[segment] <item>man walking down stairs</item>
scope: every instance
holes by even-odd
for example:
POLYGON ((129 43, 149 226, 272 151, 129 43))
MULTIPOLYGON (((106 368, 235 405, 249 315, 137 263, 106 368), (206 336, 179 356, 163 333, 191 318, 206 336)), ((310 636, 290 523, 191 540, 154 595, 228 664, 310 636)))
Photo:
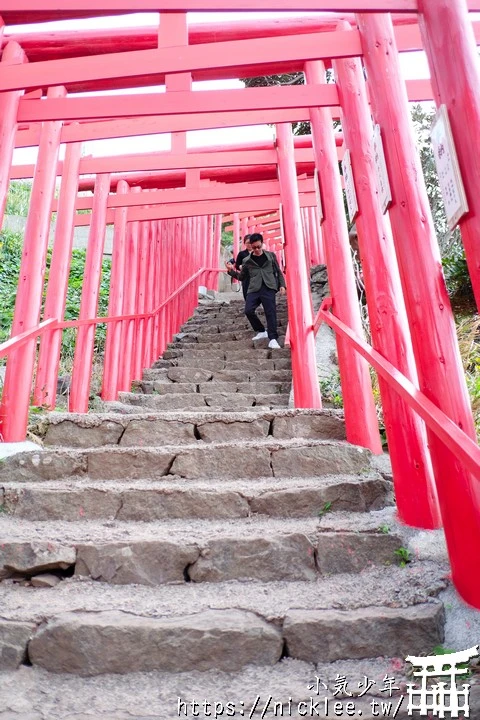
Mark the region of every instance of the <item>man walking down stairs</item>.
MULTIPOLYGON (((391 701, 397 705, 404 689, 404 657, 429 653, 444 641, 444 607, 439 597, 447 585, 447 566, 431 544, 418 544, 415 533, 396 524, 389 475, 380 473, 367 450, 346 443, 341 412, 288 409, 291 379, 289 349, 269 349, 267 339, 254 342, 246 322, 238 322, 241 302, 200 306, 164 354, 131 391, 89 415, 50 414, 38 423, 44 448, 6 458, 0 468, 0 720, 172 719, 176 717, 281 717, 305 717, 301 703, 313 704, 319 717, 333 717, 334 702, 353 702, 357 716, 375 717, 372 703, 388 700, 383 679, 394 676, 391 701)), ((278 333, 284 335, 287 321, 285 300, 279 300, 278 333)), ((396 717, 407 718, 405 697, 396 717)))

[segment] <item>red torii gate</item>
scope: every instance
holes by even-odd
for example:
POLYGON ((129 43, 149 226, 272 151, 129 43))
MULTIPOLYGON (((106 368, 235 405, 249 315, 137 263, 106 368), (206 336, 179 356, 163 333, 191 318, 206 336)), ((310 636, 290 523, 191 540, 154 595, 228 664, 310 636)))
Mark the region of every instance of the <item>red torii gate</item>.
POLYGON ((456 585, 465 599, 479 606, 480 563, 463 545, 475 547, 480 539, 478 489, 480 458, 428 201, 408 116, 408 101, 431 99, 447 107, 469 209, 459 222, 476 297, 480 301, 480 139, 480 88, 476 41, 480 33, 469 21, 468 10, 480 10, 480 0, 161 0, 47 0, 39 11, 37 0, 3 0, 0 25, 3 47, 0 75, 0 213, 2 217, 10 177, 34 175, 12 338, 0 348, 9 358, 1 409, 3 440, 24 438, 38 336, 42 336, 34 397, 38 404, 53 396, 62 327, 79 327, 72 382, 71 409, 86 411, 95 324, 109 323, 102 396, 115 397, 160 353, 196 304, 196 286, 216 271, 222 215, 233 213, 235 235, 281 210, 285 246, 295 402, 299 407, 320 407, 313 345, 314 329, 307 274, 312 243, 320 248, 312 175, 317 168, 323 208, 322 239, 333 298, 318 316, 336 329, 348 440, 380 451, 366 357, 378 369, 400 518, 420 528, 444 525, 456 585), (353 277, 332 118, 341 118, 345 149, 349 150, 358 199, 357 227, 364 271, 374 350, 364 344, 353 277), (130 29, 118 43, 119 31, 86 32, 80 41, 64 30, 47 43, 44 36, 8 32, 9 24, 156 10, 162 11, 159 33, 130 29), (277 125, 276 148, 255 149, 259 160, 241 161, 248 150, 216 150, 213 154, 186 152, 186 130, 237 126, 267 122, 277 125), (80 158, 83 140, 172 132, 172 154, 146 159, 124 156, 111 160, 80 158), (326 10, 338 15, 264 24, 256 22, 187 29, 186 14, 190 10, 326 10), (79 321, 62 322, 73 228, 82 222, 91 226, 79 321), (192 92, 191 81, 293 71, 305 71, 306 86, 192 92), (114 248, 109 317, 96 318, 104 233, 107 222, 114 223, 114 248), (378 180, 374 171, 371 114, 381 129, 392 199, 387 223, 378 198, 378 180), (423 48, 427 51, 432 80, 403 83, 397 51, 423 48), (149 85, 165 83, 166 93, 109 97, 73 97, 76 92, 149 85), (39 325, 50 215, 57 207, 57 229, 43 322, 39 325), (11 169, 14 147, 40 146, 36 168, 11 169), (294 148, 289 122, 311 120, 313 148, 294 148), (58 205, 52 204, 56 173, 63 175, 58 205), (78 191, 94 187, 92 202, 77 198, 78 191), (336 84, 326 84, 324 69, 333 66, 336 84), (58 164, 59 144, 67 143, 65 162, 58 164), (91 215, 76 215, 76 208, 91 206, 91 215), (95 174, 94 180, 79 177, 85 171, 95 174), (455 42, 455 54, 444 52, 455 42))

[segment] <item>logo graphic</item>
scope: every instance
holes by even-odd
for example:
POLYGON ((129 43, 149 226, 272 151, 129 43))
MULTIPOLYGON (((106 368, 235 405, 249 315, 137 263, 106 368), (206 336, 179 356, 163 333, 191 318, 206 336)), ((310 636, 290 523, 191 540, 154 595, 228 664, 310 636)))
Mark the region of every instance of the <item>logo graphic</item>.
POLYGON ((463 684, 457 687, 457 679, 466 674, 466 665, 473 658, 479 656, 479 646, 477 645, 467 650, 445 655, 422 657, 409 656, 405 659, 420 671, 414 671, 413 676, 421 679, 421 687, 417 688, 410 683, 407 688, 409 703, 407 708, 409 717, 413 715, 415 711, 419 711, 419 715, 425 717, 432 713, 434 718, 445 718, 445 713, 450 713, 450 718, 459 718, 459 712, 463 713, 462 717, 470 718, 469 700, 470 684, 463 684), (447 682, 439 681, 429 686, 428 681, 433 678, 437 680, 442 677, 446 678, 447 682))

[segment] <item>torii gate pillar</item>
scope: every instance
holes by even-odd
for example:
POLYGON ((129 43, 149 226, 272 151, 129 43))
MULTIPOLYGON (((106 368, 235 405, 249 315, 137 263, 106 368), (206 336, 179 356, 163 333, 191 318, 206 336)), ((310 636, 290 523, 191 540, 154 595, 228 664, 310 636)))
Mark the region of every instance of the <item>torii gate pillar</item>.
MULTIPOLYGON (((424 179, 409 115, 408 97, 401 71, 391 17, 387 14, 358 14, 357 19, 364 55, 373 114, 380 125, 385 142, 385 155, 392 195, 390 215, 421 390, 433 402, 469 436, 476 441, 476 434, 458 344, 453 316, 441 266, 441 261, 424 179)), ((478 482, 432 432, 427 432, 452 570, 453 580, 463 599, 480 608, 480 559, 476 549, 480 544, 480 511, 478 505, 478 482)))
POLYGON ((446 104, 470 212, 459 223, 473 289, 478 309, 480 310, 480 222, 480 71, 476 42, 466 0, 419 0, 419 19, 424 47, 429 61, 433 91, 437 106, 446 104))
POLYGON ((313 311, 310 290, 300 208, 292 132, 290 123, 276 124, 278 166, 286 241, 285 248, 286 257, 287 291, 292 358, 292 370, 295 408, 321 408, 321 402, 316 362, 313 322, 313 311))

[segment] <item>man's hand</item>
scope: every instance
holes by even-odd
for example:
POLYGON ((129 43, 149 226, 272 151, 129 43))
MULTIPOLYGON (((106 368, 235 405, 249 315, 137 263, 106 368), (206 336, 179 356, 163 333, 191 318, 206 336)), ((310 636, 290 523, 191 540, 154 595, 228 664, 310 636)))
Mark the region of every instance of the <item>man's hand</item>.
POLYGON ((281 296, 282 294, 282 296, 286 294, 286 288, 284 287, 280 287, 279 292, 281 296))

